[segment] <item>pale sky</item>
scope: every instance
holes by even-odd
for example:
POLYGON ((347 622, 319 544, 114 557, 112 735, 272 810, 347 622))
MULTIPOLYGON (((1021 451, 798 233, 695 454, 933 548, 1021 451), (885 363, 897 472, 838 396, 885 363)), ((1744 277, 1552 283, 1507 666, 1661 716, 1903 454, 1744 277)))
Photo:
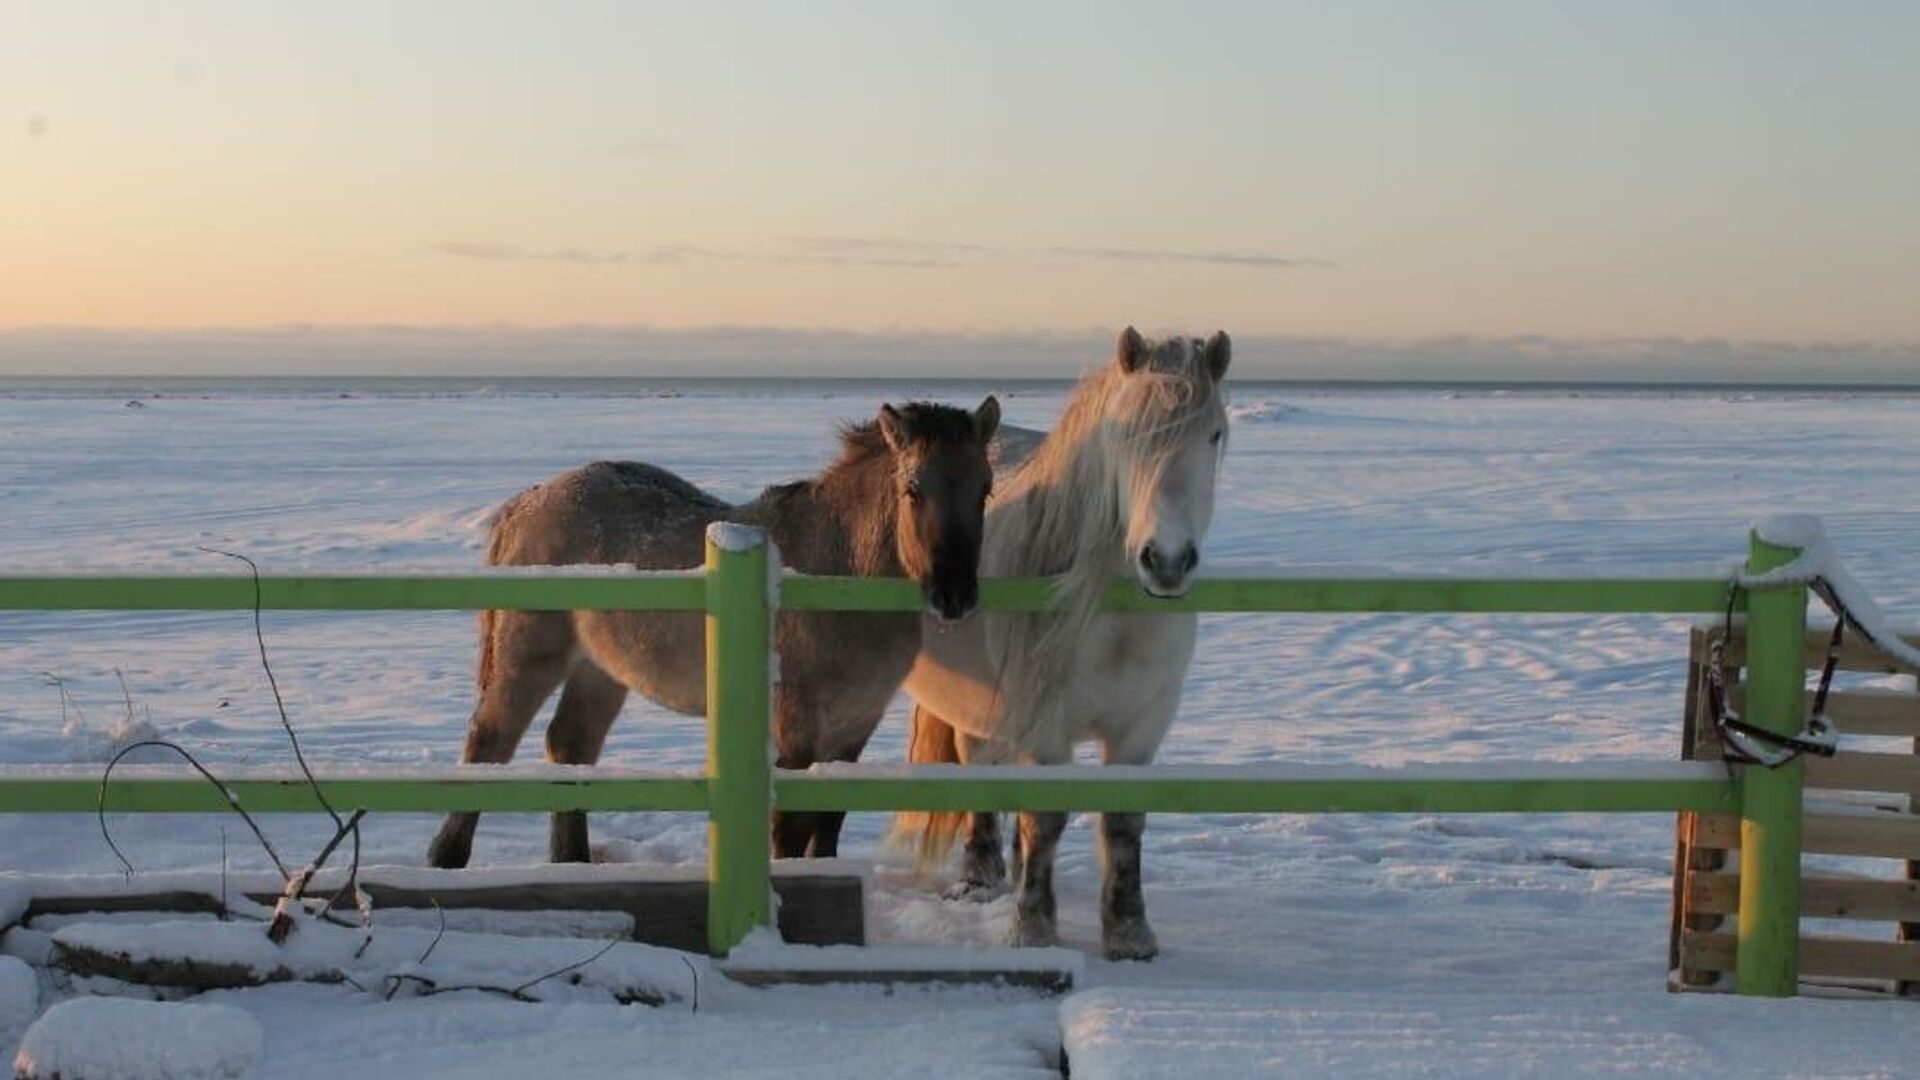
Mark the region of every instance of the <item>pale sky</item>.
POLYGON ((1920 359, 1920 4, 836 4, 12 3, 0 8, 0 373, 109 369, 195 370, 194 343, 248 341, 262 375, 348 365, 372 326, 445 337, 416 367, 457 371, 474 336, 535 343, 576 333, 675 343, 674 332, 780 334, 813 345, 742 365, 834 364, 825 340, 897 346, 903 364, 938 364, 942 340, 1019 371, 1018 342, 1102 342, 1121 326, 1235 333, 1274 374, 1317 363, 1327 374, 1458 375, 1478 349, 1544 378, 1591 376, 1605 357, 1662 348, 1691 373, 1916 378, 1920 359), (270 345, 303 335, 335 343, 325 357, 270 345))

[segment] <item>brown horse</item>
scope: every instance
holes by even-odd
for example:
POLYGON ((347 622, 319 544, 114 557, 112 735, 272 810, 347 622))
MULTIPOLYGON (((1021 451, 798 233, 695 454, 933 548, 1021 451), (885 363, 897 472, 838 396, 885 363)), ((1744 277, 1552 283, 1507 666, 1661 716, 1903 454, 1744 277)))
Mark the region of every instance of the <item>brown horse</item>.
MULTIPOLYGON (((777 615, 775 633, 780 669, 773 705, 778 767, 799 769, 820 761, 856 761, 920 648, 923 617, 945 625, 964 619, 976 605, 984 507, 993 478, 986 451, 1000 419, 998 403, 990 396, 975 412, 924 403, 882 407, 876 420, 842 429, 840 458, 811 480, 769 488, 752 503, 732 507, 665 470, 641 463, 600 462, 567 472, 510 499, 495 517, 488 555, 489 565, 630 564, 648 570, 700 565, 706 525, 723 520, 762 527, 790 569, 818 575, 905 576, 921 583, 926 614, 831 612, 777 615)), ((563 689, 546 737, 548 759, 558 763, 593 764, 630 688, 679 713, 698 715, 706 710, 704 618, 699 612, 586 611, 546 612, 500 610, 482 613, 478 695, 462 761, 507 763, 544 700, 563 689)), ((843 813, 774 814, 774 851, 781 857, 835 855, 843 813)), ((429 850, 432 865, 453 868, 467 864, 478 813, 450 813, 429 850)), ((554 861, 590 860, 585 812, 554 813, 549 854, 554 861)))

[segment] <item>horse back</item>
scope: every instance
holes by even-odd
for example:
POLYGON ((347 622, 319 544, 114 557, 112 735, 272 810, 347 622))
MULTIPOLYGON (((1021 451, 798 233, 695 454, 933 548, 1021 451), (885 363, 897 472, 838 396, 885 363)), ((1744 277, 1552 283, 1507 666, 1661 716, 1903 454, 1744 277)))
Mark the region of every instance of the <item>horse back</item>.
POLYGON ((645 463, 601 461, 568 471, 511 497, 495 516, 486 561, 491 565, 631 564, 646 569, 676 569, 698 566, 703 558, 703 538, 706 525, 725 516, 730 506, 671 472, 645 463))

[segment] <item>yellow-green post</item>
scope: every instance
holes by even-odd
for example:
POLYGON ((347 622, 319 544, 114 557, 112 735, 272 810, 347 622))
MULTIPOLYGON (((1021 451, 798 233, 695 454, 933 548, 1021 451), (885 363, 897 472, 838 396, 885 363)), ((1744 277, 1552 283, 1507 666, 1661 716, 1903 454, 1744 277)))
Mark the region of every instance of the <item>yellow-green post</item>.
POLYGON ((761 530, 723 523, 708 527, 705 550, 707 599, 705 625, 708 746, 709 850, 708 942, 712 955, 723 956, 754 928, 770 922, 769 839, 771 780, 769 753, 773 580, 770 576, 770 546, 761 530))
MULTIPOLYGON (((1796 994, 1800 906, 1800 869, 1804 759, 1797 758, 1775 770, 1752 764, 1743 770, 1736 990, 1743 995, 1783 997, 1796 994)), ((1799 733, 1804 725, 1806 586, 1752 590, 1748 596, 1746 721, 1785 736, 1799 733)), ((1787 564, 1800 554, 1798 549, 1770 544, 1757 533, 1752 536, 1748 570, 1756 574, 1787 564)))

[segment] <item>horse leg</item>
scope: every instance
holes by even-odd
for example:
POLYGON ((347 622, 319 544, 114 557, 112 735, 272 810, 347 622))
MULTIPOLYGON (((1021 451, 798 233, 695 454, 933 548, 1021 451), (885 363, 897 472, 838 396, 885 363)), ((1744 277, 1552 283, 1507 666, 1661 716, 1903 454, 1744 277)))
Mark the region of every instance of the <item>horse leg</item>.
MULTIPOLYGON (((521 739, 541 705, 566 676, 571 660, 572 632, 566 614, 492 610, 483 620, 481 677, 478 702, 472 715, 461 762, 501 764, 510 761, 521 739)), ((450 813, 429 848, 429 864, 442 868, 463 868, 470 859, 472 839, 479 816, 477 812, 450 813)))
POLYGON ((1101 912, 1103 948, 1109 960, 1148 960, 1158 953, 1157 940, 1146 919, 1141 882, 1140 853, 1146 814, 1106 812, 1100 815, 1099 851, 1102 874, 1101 912))
MULTIPOLYGON (((817 858, 837 858, 837 845, 846 815, 846 811, 825 811, 812 814, 812 834, 806 850, 806 856, 817 858)), ((881 716, 875 716, 863 735, 852 746, 840 747, 830 760, 844 762, 857 762, 874 729, 878 726, 881 716)))
MULTIPOLYGON (((810 696, 801 685, 784 680, 776 686, 773 705, 775 766, 782 769, 806 769, 817 760, 815 749, 815 712, 809 705, 810 696)), ((776 810, 772 813, 770 825, 772 854, 776 858, 800 858, 806 855, 813 840, 819 815, 811 812, 784 812, 776 810)))
MULTIPOLYGON (((621 711, 628 689, 590 660, 578 662, 566 682, 546 733, 547 759, 554 763, 592 765, 599 759, 608 731, 621 711)), ((550 825, 550 862, 591 862, 586 812, 577 810, 554 812, 550 825)))
MULTIPOLYGON (((1146 918, 1141 879, 1141 840, 1146 820, 1145 813, 1101 813, 1097 846, 1102 874, 1101 910, 1103 950, 1109 960, 1148 960, 1158 954, 1157 940, 1146 918)), ((1130 765, 1151 763, 1167 724, 1163 723, 1140 724, 1124 738, 1104 744, 1103 763, 1130 765)))
POLYGON ((1015 914, 1008 942, 1017 947, 1043 947, 1057 944, 1056 899, 1053 884, 1053 864, 1058 841, 1065 828, 1067 816, 1064 812, 1022 812, 1019 816, 1019 839, 1021 850, 1015 902, 1015 914))
MULTIPOLYGON (((968 815, 968 834, 963 857, 962 892, 966 897, 984 900, 997 895, 1006 887, 1008 870, 1001 839, 999 814, 993 812, 979 812, 968 815)), ((986 743, 961 732, 957 740, 960 762, 970 763, 980 756, 986 743)))

